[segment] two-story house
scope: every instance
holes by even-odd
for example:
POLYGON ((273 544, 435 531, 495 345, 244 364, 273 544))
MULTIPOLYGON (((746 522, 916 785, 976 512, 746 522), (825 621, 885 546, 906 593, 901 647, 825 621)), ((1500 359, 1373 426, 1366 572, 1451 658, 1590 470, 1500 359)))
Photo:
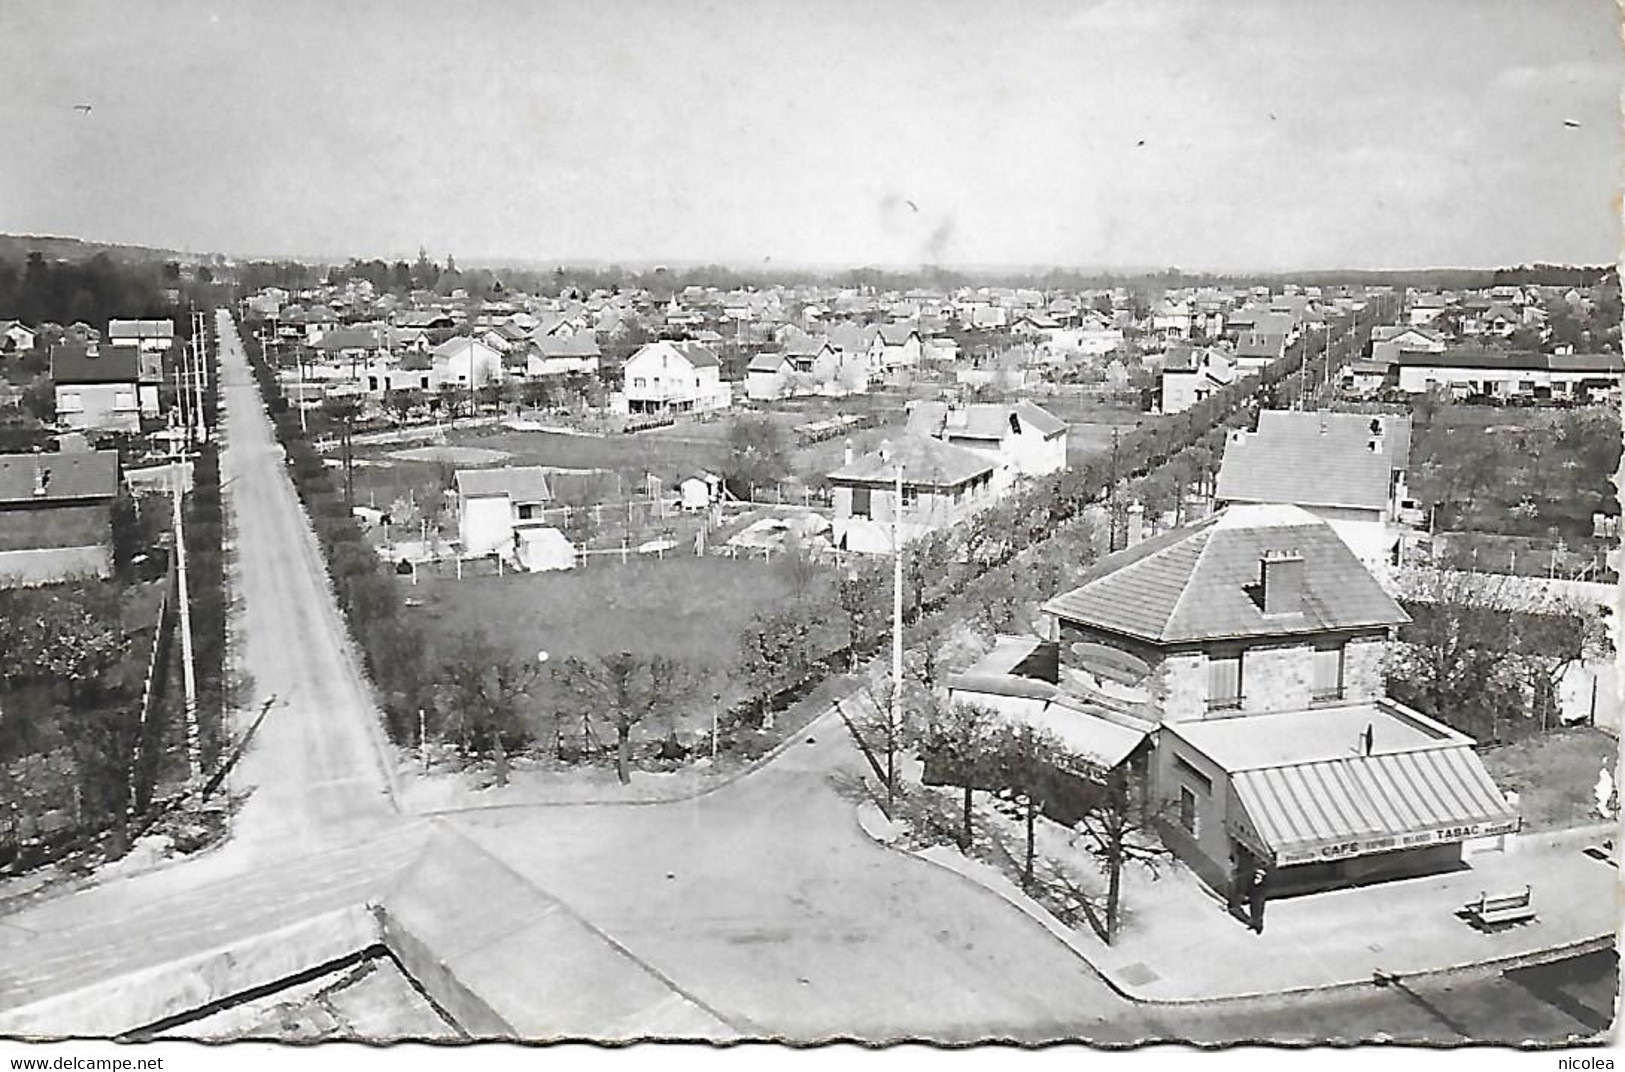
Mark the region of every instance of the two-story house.
POLYGON ((1380 414, 1264 410, 1259 413, 1257 431, 1236 430, 1228 436, 1216 481, 1216 500, 1219 505, 1283 503, 1298 506, 1328 522, 1361 560, 1371 565, 1391 563, 1401 535, 1397 526, 1401 501, 1406 498, 1411 430, 1411 418, 1380 414))
POLYGON ((623 394, 626 411, 632 414, 698 412, 726 409, 731 405, 731 385, 720 380, 720 362, 715 352, 701 343, 662 340, 644 345, 629 358, 623 368, 623 394))
POLYGON ((98 347, 65 343, 54 348, 51 355, 51 377, 54 388, 58 423, 70 429, 139 432, 141 420, 140 391, 141 368, 139 351, 133 347, 98 347))
POLYGON ((874 329, 869 345, 869 359, 872 378, 879 379, 903 369, 917 368, 920 364, 923 348, 922 339, 917 329, 908 324, 884 324, 874 329))
POLYGON ((1233 506, 1195 524, 1163 534, 1104 559, 1079 586, 1042 607, 1063 662, 1095 663, 1099 651, 1113 652, 1119 664, 1143 668, 1138 686, 1151 697, 1159 724, 1152 776, 1155 797, 1165 805, 1164 840, 1193 871, 1216 889, 1230 891, 1262 865, 1272 894, 1459 867, 1465 839, 1513 830, 1518 821, 1472 750, 1472 740, 1385 697, 1383 664, 1390 633, 1409 618, 1327 524, 1295 506, 1233 506))
POLYGON ((456 490, 459 539, 464 557, 475 557, 495 552, 508 556, 514 547, 516 531, 528 525, 543 526, 542 513, 552 498, 547 469, 535 466, 511 466, 507 467, 456 471, 454 478, 456 490))
POLYGON ((930 436, 909 433, 895 443, 885 442, 876 450, 855 458, 849 447, 844 466, 829 474, 834 508, 833 542, 840 548, 865 553, 885 554, 894 551, 892 524, 895 519, 898 542, 905 543, 935 529, 947 527, 990 505, 997 495, 994 486, 998 463, 982 452, 959 447, 930 436), (899 467, 902 473, 901 499, 898 503, 897 482, 899 467))
POLYGON ((1168 350, 1160 374, 1160 409, 1165 415, 1183 412, 1234 381, 1236 376, 1235 362, 1227 352, 1205 347, 1178 346, 1168 350))
POLYGON ((929 436, 982 454, 997 465, 993 489, 995 494, 1003 492, 1023 476, 1038 476, 1065 468, 1068 424, 1032 403, 1023 401, 1012 404, 986 403, 959 405, 937 402, 918 402, 909 409, 907 428, 910 433, 929 436))

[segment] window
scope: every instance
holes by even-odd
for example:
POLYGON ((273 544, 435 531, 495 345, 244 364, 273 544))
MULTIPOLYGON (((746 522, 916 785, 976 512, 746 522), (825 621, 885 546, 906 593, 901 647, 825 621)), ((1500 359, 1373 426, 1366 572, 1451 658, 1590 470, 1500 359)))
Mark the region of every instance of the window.
POLYGON ((58 401, 58 408, 65 412, 82 412, 84 407, 81 394, 75 390, 70 392, 61 392, 58 401))
POLYGON ((1311 692, 1312 699, 1318 701, 1341 700, 1344 696, 1345 644, 1318 644, 1313 653, 1312 685, 1311 692))
POLYGON ((633 385, 636 387, 646 387, 646 379, 642 377, 634 378, 633 385))
POLYGON ((1198 824, 1197 803, 1195 795, 1189 787, 1181 786, 1179 792, 1179 809, 1178 820, 1181 827, 1193 836, 1198 836, 1198 824))
POLYGON ((1238 710, 1242 703, 1242 656, 1240 651, 1223 655, 1210 655, 1208 659, 1209 675, 1208 710, 1238 710))
POLYGON ((867 518, 871 517, 871 489, 864 487, 852 488, 851 516, 867 518))
POLYGON ((902 489, 902 505, 904 509, 908 509, 916 505, 919 497, 919 491, 917 487, 911 486, 905 484, 902 489))
POLYGON ((1210 777, 1181 755, 1175 752, 1173 762, 1175 770, 1188 781, 1192 784, 1200 787, 1204 793, 1211 795, 1212 789, 1212 781, 1210 777))
POLYGON ((115 392, 114 406, 115 410, 126 410, 136 408, 136 399, 134 391, 121 391, 115 392))

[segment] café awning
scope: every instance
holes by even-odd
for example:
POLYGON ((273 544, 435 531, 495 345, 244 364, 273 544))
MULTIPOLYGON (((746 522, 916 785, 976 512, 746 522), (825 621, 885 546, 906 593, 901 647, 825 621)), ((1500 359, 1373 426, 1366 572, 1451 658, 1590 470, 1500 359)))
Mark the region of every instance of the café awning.
POLYGON ((1464 744, 1274 766, 1232 772, 1232 789, 1259 837, 1280 865, 1306 863, 1453 842, 1515 830, 1519 821, 1471 748, 1464 744))

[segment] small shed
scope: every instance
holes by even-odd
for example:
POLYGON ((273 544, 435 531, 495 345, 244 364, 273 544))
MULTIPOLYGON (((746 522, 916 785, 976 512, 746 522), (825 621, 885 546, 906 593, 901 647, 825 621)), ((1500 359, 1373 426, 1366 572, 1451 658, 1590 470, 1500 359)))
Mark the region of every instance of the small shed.
POLYGON ((520 568, 531 573, 571 569, 575 567, 576 552, 573 546, 558 528, 538 526, 520 526, 514 530, 515 558, 520 568))

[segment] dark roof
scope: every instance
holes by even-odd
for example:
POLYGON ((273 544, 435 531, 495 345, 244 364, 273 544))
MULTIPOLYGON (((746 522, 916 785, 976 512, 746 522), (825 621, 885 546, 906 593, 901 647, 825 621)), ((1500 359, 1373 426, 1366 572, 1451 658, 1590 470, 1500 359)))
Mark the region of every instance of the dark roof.
POLYGON ((1618 373, 1625 372, 1625 361, 1619 353, 1599 353, 1591 354, 1549 355, 1549 366, 1552 371, 1579 372, 1605 372, 1618 373))
POLYGON ((83 346, 62 345, 56 348, 51 354, 51 376, 54 384, 134 383, 139 379, 140 367, 137 349, 129 347, 110 347, 93 351, 83 346))
POLYGON ((830 480, 864 483, 885 483, 894 480, 897 466, 903 465, 905 486, 950 487, 965 483, 978 476, 992 473, 996 464, 982 454, 923 435, 907 434, 891 445, 889 453, 878 450, 867 453, 829 475, 830 480))
POLYGON ((114 450, 65 453, 0 454, 0 503, 55 502, 112 497, 117 493, 119 480, 118 454, 114 450), (44 473, 44 494, 34 494, 44 473))
POLYGON ((517 503, 531 503, 549 501, 552 497, 549 486, 547 468, 538 466, 510 467, 456 471, 455 478, 458 494, 464 497, 505 495, 517 503))
POLYGON ((1546 355, 1539 352, 1457 347, 1440 352, 1401 350, 1396 359, 1401 366, 1414 367, 1465 368, 1508 371, 1527 370, 1545 370, 1549 367, 1546 355))
POLYGON ((786 338, 782 350, 785 356, 815 357, 831 347, 829 339, 821 335, 808 335, 799 331, 786 338))
POLYGON ((752 358, 747 367, 747 372, 779 372, 788 363, 788 359, 783 353, 761 353, 752 358))
POLYGON ((542 357, 572 357, 581 358, 602 356, 595 334, 588 332, 578 332, 567 337, 555 335, 545 336, 535 341, 534 345, 542 357))
POLYGON ((1398 625, 1409 619, 1329 525, 1294 505, 1233 506, 1192 525, 1157 536, 1102 560, 1076 589, 1051 599, 1042 609, 1062 619, 1160 644, 1235 638, 1300 635, 1333 630, 1398 625), (1302 612, 1265 616, 1253 593, 1266 552, 1295 551, 1304 558, 1302 612))
POLYGON ((375 329, 367 328, 363 329, 352 328, 348 329, 335 329, 323 334, 314 345, 316 349, 331 352, 355 349, 371 350, 379 348, 380 344, 378 333, 375 329))

